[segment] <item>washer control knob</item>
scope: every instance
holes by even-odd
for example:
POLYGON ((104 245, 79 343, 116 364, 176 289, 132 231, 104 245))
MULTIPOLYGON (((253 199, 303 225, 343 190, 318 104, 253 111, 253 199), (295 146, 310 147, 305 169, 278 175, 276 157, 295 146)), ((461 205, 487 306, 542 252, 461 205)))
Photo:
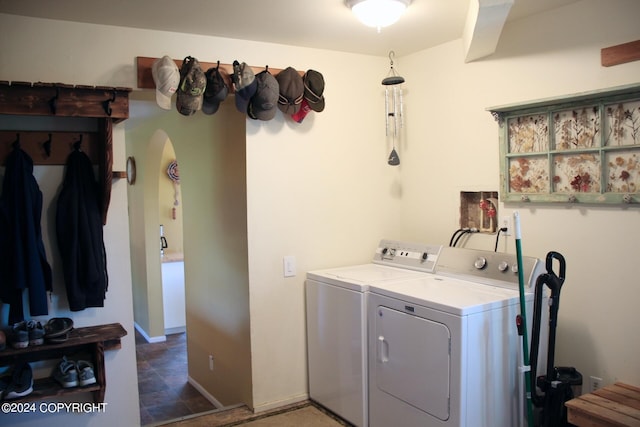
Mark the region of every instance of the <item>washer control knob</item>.
POLYGON ((517 263, 514 263, 511 267, 511 271, 514 273, 518 273, 518 267, 517 263))
POLYGON ((508 262, 506 261, 501 261, 498 266, 498 269, 503 272, 507 271, 509 267, 508 262))
POLYGON ((480 270, 486 267, 487 263, 487 261, 485 257, 479 257, 475 260, 474 264, 475 268, 479 270, 480 270))

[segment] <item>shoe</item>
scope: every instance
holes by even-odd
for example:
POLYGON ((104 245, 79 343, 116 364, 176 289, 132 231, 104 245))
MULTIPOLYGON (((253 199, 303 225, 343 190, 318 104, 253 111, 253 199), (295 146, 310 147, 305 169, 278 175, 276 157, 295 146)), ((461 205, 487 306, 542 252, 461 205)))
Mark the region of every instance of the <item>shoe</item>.
POLYGON ((31 368, 29 364, 23 362, 15 367, 11 377, 11 382, 4 390, 2 397, 5 399, 14 399, 26 396, 33 392, 33 376, 31 368))
POLYGON ((0 376, 0 400, 2 400, 5 392, 8 387, 11 383, 12 371, 8 370, 1 375, 0 376))
POLYGON ((53 374, 54 379, 60 383, 63 388, 67 388, 74 387, 78 386, 78 373, 76 363, 73 361, 67 360, 65 355, 62 360, 56 367, 53 374))
POLYGON ((29 333, 27 328, 27 324, 24 320, 13 325, 10 334, 10 339, 12 347, 18 349, 24 348, 28 347, 29 343, 29 333))
POLYGON ((69 318, 52 318, 44 325, 45 333, 44 337, 47 341, 56 342, 61 342, 61 340, 65 340, 68 338, 68 334, 73 328, 73 320, 69 318))
POLYGON ((42 345, 44 342, 44 337, 45 333, 44 329, 39 321, 34 321, 32 320, 27 323, 28 334, 29 340, 29 345, 34 346, 42 345))
POLYGON ((77 363, 77 367, 79 379, 79 385, 84 386, 96 383, 96 380, 93 369, 93 365, 90 362, 82 360, 78 360, 77 363))

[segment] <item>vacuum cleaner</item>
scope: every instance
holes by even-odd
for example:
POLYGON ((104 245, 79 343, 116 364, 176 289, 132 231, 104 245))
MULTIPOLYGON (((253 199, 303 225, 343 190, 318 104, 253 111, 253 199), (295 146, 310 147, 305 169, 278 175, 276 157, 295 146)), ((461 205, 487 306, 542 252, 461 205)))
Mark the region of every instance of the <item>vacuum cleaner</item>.
POLYGON ((531 399, 535 407, 539 409, 539 427, 558 427, 571 426, 567 421, 567 412, 564 403, 575 397, 573 386, 582 384, 582 375, 571 367, 554 367, 554 360, 557 320, 560 300, 560 292, 565 279, 566 265, 564 257, 560 253, 551 251, 546 256, 546 271, 537 278, 535 287, 534 306, 530 360, 531 366, 530 375, 531 383, 536 385, 545 395, 539 395, 535 386, 531 389, 531 399), (545 286, 550 289, 549 303, 549 322, 547 367, 545 375, 537 376, 537 368, 540 340, 540 326, 542 315, 542 301, 545 286), (553 267, 554 260, 558 260, 559 268, 559 275, 555 274, 553 267))

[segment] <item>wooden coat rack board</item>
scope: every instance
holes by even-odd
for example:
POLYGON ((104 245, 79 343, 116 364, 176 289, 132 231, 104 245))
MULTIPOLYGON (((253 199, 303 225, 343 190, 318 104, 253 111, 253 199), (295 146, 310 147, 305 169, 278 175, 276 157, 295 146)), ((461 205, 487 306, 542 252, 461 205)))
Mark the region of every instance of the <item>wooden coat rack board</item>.
POLYGON ((100 159, 99 146, 99 134, 91 132, 69 132, 19 131, 0 131, 0 158, 4 167, 6 158, 13 148, 14 144, 18 144, 33 160, 35 165, 64 165, 70 152, 73 150, 76 145, 90 158, 93 164, 99 164, 100 159))
POLYGON ((112 143, 112 125, 128 118, 129 112, 129 94, 131 88, 78 86, 56 83, 33 83, 0 81, 0 115, 92 118, 97 120, 98 128, 96 132, 51 131, 13 130, 0 130, 0 164, 4 165, 8 154, 16 144, 31 156, 35 165, 64 165, 69 154, 78 145, 98 167, 98 171, 102 203, 102 218, 105 225, 110 201, 112 177, 122 177, 125 173, 112 171, 113 156, 112 143))
MULTIPOLYGON (((136 58, 137 68, 137 84, 139 88, 146 89, 155 89, 155 83, 154 83, 151 69, 153 64, 157 58, 149 57, 139 57, 136 58)), ((234 89, 231 80, 231 76, 233 73, 233 65, 220 63, 219 70, 229 89, 229 94, 234 93, 234 89)), ((201 67, 203 71, 207 71, 210 68, 214 68, 218 65, 217 62, 205 62, 199 61, 201 67)), ((261 67, 251 66, 252 71, 256 74, 264 70, 267 66, 261 67)), ((268 67, 269 72, 274 76, 278 74, 282 69, 268 67)), ((182 64, 182 60, 174 60, 179 69, 182 64)), ((302 77, 306 71, 297 70, 302 77)))

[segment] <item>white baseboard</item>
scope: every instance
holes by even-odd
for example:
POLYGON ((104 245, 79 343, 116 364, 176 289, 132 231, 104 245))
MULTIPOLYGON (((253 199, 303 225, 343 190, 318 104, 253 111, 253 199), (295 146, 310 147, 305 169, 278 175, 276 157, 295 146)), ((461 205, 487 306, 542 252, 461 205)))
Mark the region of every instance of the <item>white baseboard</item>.
POLYGON ((182 333, 186 332, 186 327, 184 326, 180 326, 178 327, 166 328, 165 331, 165 335, 168 335, 182 333))
POLYGON ((218 401, 215 397, 210 394, 195 380, 190 376, 188 376, 188 383, 192 385, 195 388, 208 400, 214 405, 216 409, 219 409, 224 407, 224 405, 218 401))
POLYGON ((257 414, 263 412, 298 403, 306 401, 310 398, 309 397, 308 392, 300 395, 289 397, 289 398, 273 402, 266 403, 261 405, 258 405, 253 408, 253 412, 257 414))
POLYGON ((165 342, 166 340, 166 336, 164 335, 160 336, 152 337, 149 336, 144 329, 135 322, 134 321, 134 326, 137 331, 143 336, 148 343, 152 343, 165 342))

